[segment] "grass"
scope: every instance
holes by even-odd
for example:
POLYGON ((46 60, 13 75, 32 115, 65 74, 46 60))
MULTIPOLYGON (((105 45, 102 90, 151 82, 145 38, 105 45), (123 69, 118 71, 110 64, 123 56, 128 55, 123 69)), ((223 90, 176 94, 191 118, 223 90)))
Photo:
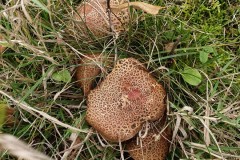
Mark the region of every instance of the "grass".
MULTIPOLYGON (((168 120, 174 131, 174 137, 168 159, 240 159, 240 64, 240 1, 206 0, 183 1, 171 0, 150 1, 155 5, 167 6, 166 10, 161 11, 157 16, 145 15, 143 21, 138 21, 137 25, 130 25, 129 31, 121 35, 114 46, 111 37, 89 41, 79 36, 73 25, 71 17, 72 10, 80 2, 71 0, 51 1, 33 0, 31 1, 16 1, 0 2, 0 31, 7 42, 8 48, 0 56, 0 100, 17 110, 14 115, 16 121, 13 126, 4 126, 1 132, 12 134, 53 159, 60 159, 64 152, 71 144, 69 138, 72 129, 79 134, 81 143, 78 159, 104 159, 109 160, 119 158, 120 154, 118 144, 102 145, 97 135, 93 133, 84 119, 86 108, 85 99, 81 90, 76 84, 74 77, 74 70, 81 54, 105 51, 104 54, 114 54, 116 46, 118 57, 134 57, 147 65, 154 75, 164 86, 168 93, 168 120), (192 86, 182 78, 183 69, 187 66, 197 69, 203 78, 198 86, 192 86), (70 81, 57 81, 53 79, 52 75, 64 70, 70 71, 70 81), (165 50, 165 45, 175 41, 181 36, 180 42, 175 51, 171 53, 165 50), (207 60, 204 64, 200 60, 201 51, 208 52, 207 60)), ((4 151, 1 155, 1 159, 16 159, 4 151)), ((128 154, 124 158, 129 159, 128 154)))

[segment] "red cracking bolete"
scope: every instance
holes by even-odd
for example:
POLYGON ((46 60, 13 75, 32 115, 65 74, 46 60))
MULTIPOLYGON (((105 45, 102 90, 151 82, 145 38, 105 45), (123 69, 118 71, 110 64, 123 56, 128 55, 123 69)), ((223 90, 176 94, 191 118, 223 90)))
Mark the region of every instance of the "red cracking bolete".
POLYGON ((165 127, 165 118, 164 118, 160 120, 162 121, 156 121, 158 122, 151 123, 150 129, 148 130, 147 135, 146 137, 139 137, 138 142, 136 137, 126 142, 126 149, 134 160, 165 160, 168 153, 169 152, 169 148, 171 143, 172 131, 169 127, 165 127))
POLYGON ((82 88, 85 97, 86 96, 87 96, 90 91, 93 87, 94 86, 94 82, 96 78, 102 71, 107 72, 108 68, 113 62, 113 56, 104 54, 96 53, 92 54, 88 54, 81 58, 80 62, 79 60, 79 65, 76 69, 76 78, 80 87, 82 88))
POLYGON ((154 121, 162 117, 166 108, 164 99, 166 95, 165 91, 161 84, 156 81, 154 77, 149 74, 144 66, 140 62, 133 58, 126 58, 118 61, 116 65, 113 69, 111 73, 104 79, 102 83, 89 93, 87 101, 87 111, 86 118, 87 122, 91 125, 106 139, 113 142, 123 141, 128 140, 135 136, 141 128, 144 122, 149 121, 154 121))
MULTIPOLYGON (((111 25, 110 26, 109 16, 107 12, 107 0, 89 0, 81 3, 76 9, 77 13, 74 14, 73 19, 75 20, 78 27, 82 32, 82 34, 86 36, 86 31, 87 33, 88 29, 92 32, 94 36, 98 37, 102 37, 113 34, 113 32, 118 34, 119 33, 125 30, 126 24, 128 24, 129 20, 129 9, 127 8, 121 10, 116 12, 111 12, 111 16, 110 17, 111 21, 111 25)), ((125 2, 127 2, 123 0, 111 0, 110 2, 110 6, 114 5, 118 5, 125 2)))

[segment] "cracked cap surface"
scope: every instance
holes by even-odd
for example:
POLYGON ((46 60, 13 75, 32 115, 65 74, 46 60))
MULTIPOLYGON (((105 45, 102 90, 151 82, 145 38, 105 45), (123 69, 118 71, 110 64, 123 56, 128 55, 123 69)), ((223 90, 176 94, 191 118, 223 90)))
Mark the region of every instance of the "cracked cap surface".
POLYGON ((159 119, 163 115, 166 108, 165 104, 164 99, 166 95, 164 88, 146 71, 146 69, 140 62, 133 58, 127 58, 118 61, 118 62, 112 71, 100 85, 89 93, 87 103, 87 110, 86 119, 89 124, 94 128, 106 139, 113 142, 124 141, 130 139, 135 136, 137 132, 141 129, 142 125, 145 121, 153 121, 159 119))
POLYGON ((126 149, 127 149, 131 157, 135 160, 165 160, 169 150, 172 134, 171 128, 169 126, 165 128, 165 125, 166 117, 163 117, 160 121, 152 122, 151 127, 148 132, 146 137, 140 139, 141 142, 137 143, 137 139, 136 137, 128 141, 126 145, 126 149))

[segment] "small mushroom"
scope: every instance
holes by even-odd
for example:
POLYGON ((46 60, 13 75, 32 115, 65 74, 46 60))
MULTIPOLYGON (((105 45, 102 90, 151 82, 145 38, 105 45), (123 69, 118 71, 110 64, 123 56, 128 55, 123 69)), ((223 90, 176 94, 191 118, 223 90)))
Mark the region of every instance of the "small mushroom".
POLYGON ((79 65, 76 69, 76 78, 78 81, 79 86, 82 88, 85 97, 86 96, 87 96, 91 89, 93 89, 93 85, 96 78, 102 71, 107 72, 108 67, 112 65, 110 64, 113 63, 113 56, 109 55, 106 55, 98 53, 94 53, 89 55, 89 54, 84 57, 79 61, 79 65))
POLYGON ((140 137, 138 143, 137 141, 137 137, 134 138, 128 141, 126 145, 126 149, 127 149, 131 157, 135 160, 165 160, 167 155, 168 154, 171 140, 172 132, 169 126, 165 128, 164 122, 165 124, 165 118, 164 118, 160 120, 162 121, 158 121, 151 124, 151 127, 148 132, 146 137, 140 137))
POLYGON ((79 63, 81 65, 76 68, 76 77, 79 85, 82 89, 85 97, 89 93, 93 86, 94 81, 97 75, 99 75, 101 72, 101 68, 98 66, 102 64, 103 58, 104 57, 100 54, 90 54, 92 55, 87 55, 87 57, 83 57, 79 63))
POLYGON ((107 76, 103 82, 93 90, 91 90, 88 96, 87 103, 87 110, 86 119, 89 124, 94 128, 106 139, 113 142, 125 141, 130 139, 136 135, 141 128, 144 122, 149 121, 154 121, 162 117, 166 108, 164 99, 166 95, 164 88, 149 74, 144 66, 140 62, 133 58, 126 58, 118 61, 111 73, 107 75, 107 76))
MULTIPOLYGON (((127 8, 123 9, 119 12, 111 13, 110 20, 111 18, 111 23, 109 20, 109 16, 107 12, 107 1, 105 0, 91 0, 83 2, 76 9, 77 13, 74 14, 73 19, 77 21, 76 22, 77 26, 84 32, 81 33, 85 36, 88 30, 85 28, 87 28, 97 37, 103 37, 113 33, 111 32, 119 33, 125 30, 126 24, 128 24, 130 18, 129 17, 129 9, 127 8)), ((111 0, 110 2, 110 6, 114 5, 118 5, 125 2, 127 2, 123 0, 111 0)))

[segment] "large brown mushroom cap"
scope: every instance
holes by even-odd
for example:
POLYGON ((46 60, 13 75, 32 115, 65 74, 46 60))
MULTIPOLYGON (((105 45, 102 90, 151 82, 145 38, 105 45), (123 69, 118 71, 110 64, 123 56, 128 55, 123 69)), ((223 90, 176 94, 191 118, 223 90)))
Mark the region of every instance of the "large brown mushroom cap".
POLYGON ((165 118, 158 122, 152 123, 151 126, 150 130, 148 132, 147 136, 143 138, 140 138, 140 141, 142 141, 142 143, 140 142, 139 141, 137 145, 137 139, 135 138, 132 139, 127 142, 126 147, 131 157, 135 160, 165 160, 167 155, 168 154, 171 140, 172 132, 170 128, 170 127, 165 128, 164 126, 165 118))
POLYGON ((88 105, 86 119, 90 125, 92 125, 102 136, 108 140, 115 142, 128 140, 135 136, 137 132, 141 129, 142 125, 145 121, 153 121, 159 119, 163 115, 166 108, 164 101, 166 94, 164 88, 147 72, 145 68, 140 62, 135 59, 131 58, 127 58, 125 59, 119 60, 115 67, 112 71, 100 85, 96 89, 92 90, 88 96, 87 107, 88 105))
MULTIPOLYGON (((109 21, 109 17, 107 11, 107 1, 105 0, 90 0, 82 3, 76 8, 77 12, 74 16, 74 18, 77 22, 75 23, 79 24, 78 27, 83 31, 82 35, 86 35, 87 29, 86 31, 86 27, 97 37, 102 37, 111 34, 111 30, 109 21)), ((129 21, 129 13, 128 9, 123 9, 122 11, 115 13, 111 13, 111 22, 112 28, 114 33, 119 33, 125 30, 125 26, 129 21)), ((111 6, 120 4, 124 2, 124 0, 111 0, 110 3, 111 6)))

